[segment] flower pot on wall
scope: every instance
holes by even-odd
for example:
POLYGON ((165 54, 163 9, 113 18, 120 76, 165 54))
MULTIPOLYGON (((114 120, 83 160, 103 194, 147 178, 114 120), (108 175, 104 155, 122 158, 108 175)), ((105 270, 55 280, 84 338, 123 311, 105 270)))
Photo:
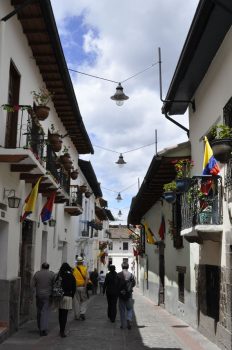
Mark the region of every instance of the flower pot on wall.
POLYGON ((59 152, 62 148, 62 140, 59 140, 61 141, 57 141, 56 143, 50 143, 51 147, 54 152, 59 152))
POLYGON ((81 193, 85 193, 87 190, 87 186, 85 185, 81 185, 80 187, 79 185, 79 190, 81 193))
POLYGON ((176 192, 174 191, 167 191, 163 193, 163 196, 164 198, 167 202, 173 204, 171 203, 175 203, 176 199, 176 192))
POLYGON ((186 192, 190 189, 192 180, 191 178, 179 178, 181 179, 176 179, 176 187, 177 191, 182 193, 186 192))
POLYGON ((65 154, 60 156, 60 162, 61 160, 62 164, 68 163, 72 160, 70 160, 71 158, 69 154, 70 153, 65 153, 65 154))
POLYGON ((70 175, 71 179, 76 180, 78 177, 78 171, 76 170, 72 170, 70 173, 70 175))
POLYGON ((210 142, 213 152, 215 159, 222 163, 227 163, 231 157, 232 147, 232 139, 215 139, 210 142))
POLYGON ((72 161, 71 160, 68 162, 63 163, 63 166, 66 171, 70 171, 72 169, 73 165, 72 161))
POLYGON ((37 120, 43 121, 47 118, 49 114, 50 108, 46 106, 44 106, 38 105, 40 106, 35 106, 34 109, 36 116, 39 119, 37 120))
POLYGON ((90 197, 92 194, 92 192, 88 191, 85 192, 85 197, 87 198, 91 198, 90 197))

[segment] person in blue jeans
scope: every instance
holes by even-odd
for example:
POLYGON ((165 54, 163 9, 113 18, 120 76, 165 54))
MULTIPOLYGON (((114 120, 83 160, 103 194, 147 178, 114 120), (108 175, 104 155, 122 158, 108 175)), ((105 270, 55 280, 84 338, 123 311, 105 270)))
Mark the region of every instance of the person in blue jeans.
POLYGON ((119 308, 121 324, 120 328, 123 329, 127 327, 130 331, 132 325, 133 309, 133 300, 132 298, 133 288, 135 285, 135 280, 133 274, 128 271, 129 266, 127 262, 123 262, 121 266, 122 266, 122 270, 119 274, 118 272, 119 282, 119 308))

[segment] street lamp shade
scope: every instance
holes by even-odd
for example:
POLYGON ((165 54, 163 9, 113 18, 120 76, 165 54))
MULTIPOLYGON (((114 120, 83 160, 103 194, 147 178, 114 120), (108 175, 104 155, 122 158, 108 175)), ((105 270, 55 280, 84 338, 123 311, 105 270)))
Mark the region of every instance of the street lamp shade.
POLYGON ((124 102, 124 101, 129 99, 129 97, 125 95, 123 91, 123 86, 122 88, 121 84, 120 82, 116 88, 116 91, 114 95, 110 97, 112 98, 111 99, 115 101, 118 106, 122 106, 124 102))
POLYGON ((116 198, 116 199, 118 202, 122 200, 121 194, 119 192, 116 198))
POLYGON ((118 162, 114 162, 120 166, 122 166, 127 163, 124 161, 122 153, 120 153, 119 158, 117 161, 118 162))
POLYGON ((119 210, 118 215, 120 218, 122 216, 122 212, 123 211, 119 210))

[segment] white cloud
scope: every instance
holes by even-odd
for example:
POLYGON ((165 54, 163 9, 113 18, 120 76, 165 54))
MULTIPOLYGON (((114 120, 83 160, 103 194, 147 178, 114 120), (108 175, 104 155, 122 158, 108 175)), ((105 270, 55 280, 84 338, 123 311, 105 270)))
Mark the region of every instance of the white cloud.
MULTIPOLYGON (((84 61, 76 67, 78 51, 67 58, 69 67, 91 74, 117 81, 122 81, 158 61, 158 47, 162 47, 163 94, 164 98, 174 72, 175 67, 194 14, 198 0, 148 0, 144 1, 138 0, 111 1, 107 0, 68 0, 64 2, 52 0, 53 8, 60 33, 66 37, 66 46, 75 45, 75 34, 69 29, 70 20, 75 23, 75 17, 81 16, 84 28, 82 49, 85 54, 94 55, 95 60, 90 63, 84 61)), ((155 129, 158 129, 158 151, 163 148, 187 140, 186 133, 166 119, 161 113, 162 104, 159 97, 158 65, 123 84, 124 92, 131 98, 121 107, 116 106, 110 98, 115 92, 116 84, 72 73, 72 77, 81 113, 92 143, 119 152, 124 152, 150 143, 155 142, 155 129)), ((132 152, 125 153, 124 157, 127 162, 123 169, 118 169, 115 163, 118 157, 117 153, 109 152, 95 147, 95 155, 84 157, 91 161, 97 176, 103 187, 119 191, 137 182, 138 178, 142 181, 155 152, 155 145, 132 152)), ((128 207, 132 196, 137 193, 137 186, 132 186, 125 194, 126 200, 119 204, 115 200, 115 193, 103 189, 104 197, 108 199, 109 207, 116 208, 128 207)), ((187 117, 177 116, 178 122, 187 125, 187 117)), ((129 208, 122 211, 127 213, 129 208)))

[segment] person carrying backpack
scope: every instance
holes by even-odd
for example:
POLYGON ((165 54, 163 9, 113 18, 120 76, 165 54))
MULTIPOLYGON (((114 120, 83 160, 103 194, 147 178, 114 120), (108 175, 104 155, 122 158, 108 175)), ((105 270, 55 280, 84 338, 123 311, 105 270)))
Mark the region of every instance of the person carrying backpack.
POLYGON ((135 285, 135 279, 133 275, 133 274, 128 271, 129 266, 127 262, 123 262, 121 266, 122 266, 122 270, 119 274, 118 272, 119 282, 119 288, 118 286, 119 294, 119 308, 121 324, 120 328, 122 329, 128 327, 126 328, 131 329, 133 312, 133 302, 132 298, 133 288, 135 285))

